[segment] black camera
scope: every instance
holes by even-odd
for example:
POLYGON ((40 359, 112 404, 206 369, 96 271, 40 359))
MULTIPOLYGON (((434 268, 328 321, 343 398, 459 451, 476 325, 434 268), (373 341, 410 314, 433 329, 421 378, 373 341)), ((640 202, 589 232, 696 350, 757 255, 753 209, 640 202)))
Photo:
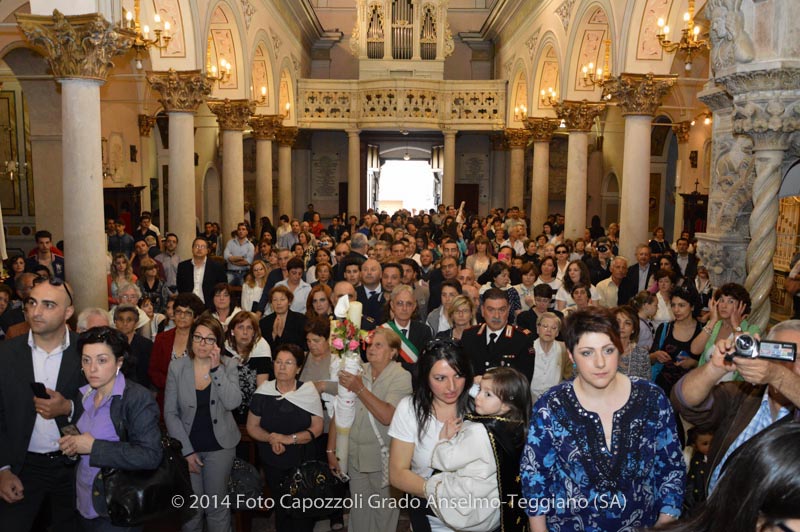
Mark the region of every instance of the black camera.
POLYGON ((734 346, 735 350, 732 355, 726 356, 726 360, 730 361, 733 356, 756 359, 757 358, 788 362, 794 362, 796 358, 796 347, 794 343, 777 342, 769 341, 759 341, 750 334, 745 333, 738 335, 735 339, 734 346))
POLYGON ((601 252, 606 252, 608 251, 608 247, 604 244, 602 244, 597 246, 597 251, 603 253, 601 252))

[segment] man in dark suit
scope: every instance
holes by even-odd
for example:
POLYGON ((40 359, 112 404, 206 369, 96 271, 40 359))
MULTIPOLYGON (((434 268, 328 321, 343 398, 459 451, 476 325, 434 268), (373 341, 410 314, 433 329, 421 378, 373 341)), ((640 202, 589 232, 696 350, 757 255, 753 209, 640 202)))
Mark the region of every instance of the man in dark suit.
POLYGON ((390 308, 393 319, 382 325, 394 331, 401 337, 401 346, 399 360, 401 364, 412 376, 412 385, 416 390, 418 373, 417 364, 418 357, 425 347, 433 338, 432 331, 428 325, 420 321, 415 321, 411 319, 416 307, 416 300, 414 296, 413 288, 407 285, 397 285, 390 295, 390 308))
POLYGON ((0 520, 3 530, 30 531, 44 500, 49 500, 53 522, 59 532, 76 530, 74 462, 65 457, 59 449, 60 430, 80 417, 82 406, 78 389, 86 383, 81 373, 80 354, 76 351, 77 337, 67 329, 66 322, 74 312, 71 293, 66 284, 56 281, 41 281, 34 286, 26 303, 26 312, 31 334, 5 341, 0 348, 0 463, 0 520), (34 398, 31 385, 35 382, 44 384, 49 399, 34 398))
POLYGON ((647 283, 650 277, 655 271, 651 263, 651 251, 648 243, 642 243, 637 246, 636 251, 636 257, 637 263, 629 267, 625 278, 620 285, 618 291, 618 297, 617 301, 624 304, 632 298, 639 292, 647 289, 647 283))
POLYGON ((675 259, 681 274, 684 279, 689 282, 693 282, 697 274, 697 269, 698 261, 695 255, 688 252, 689 242, 687 238, 680 238, 676 241, 677 253, 675 259))
POLYGON ((224 264, 208 259, 209 249, 207 239, 198 236, 192 243, 192 258, 179 263, 176 277, 178 293, 185 292, 194 293, 203 300, 207 308, 213 309, 213 289, 216 284, 228 282, 224 264), (202 280, 195 283, 195 273, 202 280))
MULTIPOLYGON (((368 258, 368 254, 369 246, 367 237, 360 233, 351 236, 349 247, 349 251, 341 260, 337 254, 337 262, 341 262, 345 260, 349 263, 356 263, 362 265, 368 258)), ((344 280, 344 269, 338 267, 334 277, 336 281, 344 280)))
POLYGON ((530 333, 507 323, 508 319, 509 305, 506 293, 501 289, 491 288, 484 293, 481 311, 487 323, 469 328, 462 333, 461 343, 471 361, 475 376, 483 375, 488 369, 496 367, 513 367, 525 375, 530 382, 533 375, 535 356, 533 345, 533 338, 530 333))
POLYGON ((361 328, 364 330, 371 330, 383 322, 383 308, 386 300, 381 283, 382 272, 382 268, 379 262, 373 259, 368 259, 361 265, 361 285, 356 288, 357 299, 363 306, 362 323, 361 328))

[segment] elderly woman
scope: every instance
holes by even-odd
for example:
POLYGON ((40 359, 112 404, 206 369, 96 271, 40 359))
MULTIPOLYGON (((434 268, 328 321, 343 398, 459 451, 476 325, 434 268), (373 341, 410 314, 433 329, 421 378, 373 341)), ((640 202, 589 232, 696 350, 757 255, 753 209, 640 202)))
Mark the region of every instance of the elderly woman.
POLYGON ((536 326, 537 337, 533 344, 535 355, 534 371, 530 386, 533 399, 535 400, 552 387, 572 376, 571 364, 566 354, 566 349, 563 342, 557 340, 562 326, 561 318, 556 314, 549 312, 544 312, 538 316, 536 326))
MULTIPOLYGON (((224 333, 219 321, 205 313, 196 319, 191 328, 187 355, 170 363, 165 395, 164 418, 169 435, 179 440, 188 463, 193 491, 198 496, 208 496, 211 501, 222 501, 227 493, 227 486, 235 454, 241 435, 232 413, 243 402, 239 385, 237 365, 228 358, 221 356, 224 340, 224 333)), ((208 532, 227 532, 231 530, 230 507, 223 504, 210 504, 200 508, 190 520, 183 525, 184 532, 202 532, 205 513, 208 532)))
POLYGON ((158 334, 154 342, 148 371, 148 375, 152 384, 157 389, 157 400, 163 411, 164 397, 164 391, 166 386, 168 371, 171 361, 184 357, 188 354, 190 332, 194 319, 205 311, 205 306, 198 296, 192 293, 181 293, 176 296, 173 305, 173 312, 175 327, 158 334))
POLYGON ((234 412, 234 417, 238 424, 242 425, 246 423, 250 400, 257 387, 268 380, 273 371, 272 357, 269 345, 260 335, 258 320, 253 312, 241 311, 232 317, 226 332, 225 354, 235 360, 238 368, 239 386, 242 396, 242 403, 234 412))
POLYGON ((242 310, 238 305, 231 308, 231 300, 230 285, 227 283, 219 283, 214 286, 213 297, 213 305, 214 309, 212 315, 215 318, 221 323, 224 332, 226 331, 229 323, 236 314, 242 310))
MULTIPOLYGON (((339 375, 339 382, 349 390, 357 394, 355 419, 349 433, 348 472, 350 479, 350 490, 355 500, 369 500, 370 496, 378 495, 378 500, 389 501, 391 497, 388 479, 389 441, 388 430, 396 408, 401 399, 412 393, 411 376, 396 360, 400 346, 400 337, 393 331, 380 327, 374 331, 367 351, 367 361, 360 376, 342 371, 339 375)), ((397 528, 399 509, 387 507, 371 507, 367 505, 354 505, 350 512, 350 531, 392 531, 397 528)), ((335 430, 331 430, 326 451, 329 465, 336 474, 339 470, 336 448, 335 430)), ((335 418, 332 422, 335 428, 335 418)))
MULTIPOLYGON (((300 446, 313 443, 321 434, 323 429, 323 409, 318 392, 312 382, 303 382, 298 379, 304 360, 303 352, 297 345, 283 344, 276 349, 274 368, 276 378, 261 385, 251 401, 247 422, 247 432, 259 445, 259 454, 271 492, 277 498, 281 491, 280 484, 292 469, 300 464, 304 455, 300 446)), ((315 520, 308 518, 293 518, 276 499, 276 528, 277 532, 312 532, 315 520)))
POLYGON ((78 350, 81 354, 81 368, 89 384, 80 389, 84 409, 76 424, 80 434, 64 436, 58 441, 62 452, 69 456, 80 456, 76 471, 76 505, 86 530, 119 531, 137 531, 141 528, 123 528, 113 526, 108 517, 104 485, 100 469, 105 467, 123 470, 155 470, 161 462, 162 454, 158 424, 159 414, 157 405, 147 389, 126 379, 123 368, 130 353, 129 343, 122 333, 108 327, 95 327, 81 334, 78 340, 78 350))
MULTIPOLYGON (((133 283, 121 282, 118 288, 118 300, 120 305, 130 305, 137 306, 138 318, 136 325, 136 332, 146 338, 151 339, 151 335, 150 320, 145 312, 140 308, 138 308, 138 304, 142 296, 142 292, 137 284, 133 283)), ((109 310, 112 316, 116 305, 109 310)))
POLYGON ((470 298, 464 295, 458 295, 451 301, 446 310, 447 321, 451 324, 451 328, 436 334, 436 338, 445 339, 460 340, 463 332, 476 323, 475 316, 475 306, 470 298))
POLYGON ((570 359, 577 367, 575 379, 557 385, 542 395, 534 406, 527 443, 521 463, 522 493, 526 501, 532 531, 561 530, 632 530, 672 521, 680 515, 685 472, 672 409, 668 399, 656 385, 642 379, 628 377, 617 371, 621 346, 617 321, 611 312, 599 307, 573 313, 567 320, 563 334, 570 359))
POLYGON ((620 333, 620 339, 622 346, 620 357, 619 370, 626 375, 639 377, 647 380, 651 379, 651 370, 649 354, 649 350, 637 343, 640 332, 640 319, 635 308, 631 306, 625 305, 618 307, 614 310, 620 333))
POLYGON ((289 309, 295 295, 285 286, 276 285, 269 293, 269 302, 273 312, 260 320, 260 328, 262 337, 266 339, 273 353, 278 345, 289 343, 297 345, 302 349, 306 348, 304 329, 306 317, 302 314, 289 309))

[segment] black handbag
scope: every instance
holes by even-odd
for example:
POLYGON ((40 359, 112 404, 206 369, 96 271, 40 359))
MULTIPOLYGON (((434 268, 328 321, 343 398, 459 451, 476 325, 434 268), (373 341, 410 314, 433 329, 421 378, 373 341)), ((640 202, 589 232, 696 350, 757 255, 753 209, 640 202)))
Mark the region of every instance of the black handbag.
POLYGON ((169 517, 179 517, 183 522, 193 515, 191 504, 192 489, 187 461, 182 454, 182 445, 178 440, 164 435, 161 440, 163 452, 162 462, 157 469, 133 471, 107 468, 102 471, 108 514, 113 525, 125 527, 138 526, 151 520, 169 517))
POLYGON ((231 510, 247 510, 252 508, 248 506, 248 501, 255 501, 263 495, 263 490, 264 484, 258 470, 250 463, 236 457, 233 463, 227 487, 231 510))
POLYGON ((336 511, 335 505, 326 502, 341 496, 340 488, 342 481, 332 473, 328 464, 316 459, 314 440, 302 446, 300 465, 291 469, 280 485, 282 505, 285 511, 293 518, 320 518, 331 514, 336 511))

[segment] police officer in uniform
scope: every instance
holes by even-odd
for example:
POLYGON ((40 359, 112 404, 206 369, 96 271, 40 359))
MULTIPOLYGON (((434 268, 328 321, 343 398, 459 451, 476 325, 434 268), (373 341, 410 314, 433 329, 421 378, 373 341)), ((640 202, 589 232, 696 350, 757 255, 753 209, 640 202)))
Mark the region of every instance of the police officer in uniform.
POLYGON ((461 342, 472 363, 475 375, 482 375, 489 369, 495 367, 513 367, 525 375, 530 382, 533 374, 535 355, 533 347, 533 335, 528 331, 508 324, 509 303, 505 291, 492 287, 484 293, 481 310, 486 322, 466 330, 462 334, 461 342))

